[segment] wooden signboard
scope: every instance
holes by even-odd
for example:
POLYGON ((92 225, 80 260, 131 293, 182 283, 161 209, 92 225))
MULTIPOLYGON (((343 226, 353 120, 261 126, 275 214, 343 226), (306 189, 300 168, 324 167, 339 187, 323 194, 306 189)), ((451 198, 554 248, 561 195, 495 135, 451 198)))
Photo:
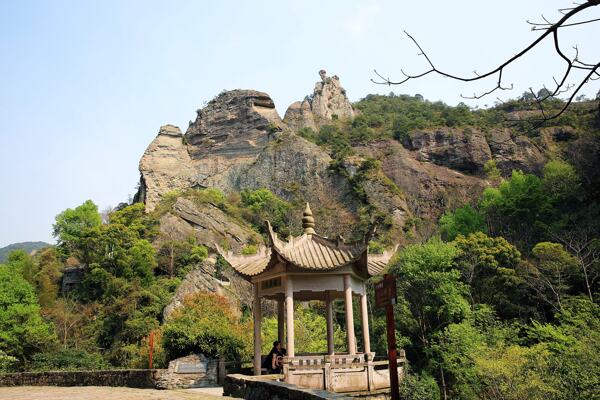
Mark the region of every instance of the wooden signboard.
POLYGON ((376 307, 381 308, 385 308, 389 305, 395 305, 397 300, 396 287, 396 281, 394 276, 390 274, 385 274, 383 280, 379 282, 375 285, 375 299, 376 307))
POLYGON ((395 336, 395 326, 393 306, 397 302, 396 281, 395 277, 390 274, 385 274, 383 280, 375 285, 375 298, 376 306, 386 310, 387 330, 388 354, 390 381, 390 392, 392 400, 399 400, 399 386, 397 364, 397 352, 395 336))

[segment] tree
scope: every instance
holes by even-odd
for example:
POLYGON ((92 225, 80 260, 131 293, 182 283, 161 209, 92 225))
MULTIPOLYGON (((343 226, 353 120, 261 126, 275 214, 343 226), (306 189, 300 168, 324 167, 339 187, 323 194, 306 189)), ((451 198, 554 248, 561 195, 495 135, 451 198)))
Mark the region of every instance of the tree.
POLYGON ((29 254, 23 250, 15 250, 10 253, 6 262, 7 267, 8 266, 19 274, 28 282, 32 284, 36 282, 35 278, 38 272, 39 272, 38 267, 34 262, 33 258, 29 254))
POLYGON ((476 232, 465 236, 459 235, 453 242, 457 250, 457 255, 455 261, 456 265, 461 272, 463 281, 468 285, 469 293, 473 307, 477 304, 488 304, 494 307, 496 311, 506 316, 517 316, 521 301, 519 297, 519 287, 522 282, 515 270, 520 260, 521 254, 516 248, 501 237, 492 238, 481 232, 476 232))
MULTIPOLYGON (((407 337, 411 343, 405 347, 414 355, 412 360, 417 360, 421 363, 426 362, 427 358, 424 353, 431 343, 432 338, 436 333, 452 323, 461 322, 470 312, 469 304, 465 297, 468 291, 466 285, 460 281, 460 272, 452 267, 458 250, 451 244, 444 243, 437 239, 433 239, 422 245, 412 245, 405 248, 399 255, 395 262, 390 265, 390 272, 397 276, 399 300, 395 308, 397 327, 400 334, 407 337)), ((444 372, 441 368, 433 372, 437 374, 445 394, 446 388, 444 372)))
POLYGON ((15 357, 22 363, 30 359, 34 354, 51 346, 56 340, 52 325, 47 323, 42 319, 38 302, 33 286, 7 266, 0 265, 0 350, 9 356, 15 357))
POLYGON ((558 160, 554 160, 547 163, 543 169, 543 173, 542 184, 543 188, 555 204, 559 204, 577 202, 582 195, 580 178, 574 168, 569 163, 558 160))
POLYGON ((174 312, 170 319, 166 322, 163 329, 162 344, 170 359, 194 353, 201 353, 208 357, 222 356, 229 360, 239 360, 243 353, 245 332, 239 320, 234 314, 228 301, 223 297, 210 293, 198 293, 186 297, 181 308, 174 312))
MULTIPOLYGON (((325 317, 317 312, 312 308, 299 306, 294 310, 295 344, 297 353, 327 353, 327 329, 325 317)), ((277 316, 271 316, 263 319, 261 325, 262 347, 263 354, 267 354, 271 350, 272 344, 277 338, 277 316)), ((346 335, 339 325, 335 323, 334 332, 334 342, 336 351, 343 351, 346 347, 346 335)))
POLYGON ((50 306, 56 301, 59 291, 60 280, 62 276, 62 272, 63 266, 59 259, 59 256, 54 248, 48 248, 41 251, 40 254, 35 257, 38 264, 38 271, 35 278, 40 305, 45 308, 50 306))
POLYGON ((551 199, 544 189, 541 179, 534 175, 524 173, 520 171, 513 171, 510 179, 503 181, 498 188, 488 188, 484 190, 480 206, 488 221, 489 232, 494 236, 499 235, 503 236, 512 242, 518 244, 520 249, 525 251, 529 250, 533 243, 537 242, 545 233, 543 227, 540 223, 549 221, 552 210, 551 199))
POLYGON ((467 236, 468 235, 475 232, 486 232, 487 230, 484 217, 470 205, 466 205, 458 208, 453 212, 447 212, 441 217, 439 222, 440 226, 440 231, 445 240, 450 241, 454 240, 459 235, 467 236))
POLYGON ((586 207, 582 213, 577 213, 569 215, 560 222, 558 227, 549 227, 549 235, 556 241, 561 243, 577 260, 584 282, 586 291, 590 301, 594 301, 595 286, 600 278, 600 239, 598 239, 598 228, 597 223, 599 211, 597 207, 586 207))
POLYGON ((592 7, 600 5, 600 0, 588 0, 571 8, 561 9, 562 17, 552 23, 543 16, 544 23, 537 23, 527 22, 532 25, 532 30, 543 32, 540 36, 525 48, 496 67, 482 73, 474 72, 474 76, 468 77, 451 74, 437 68, 427 54, 413 37, 405 31, 406 34, 419 50, 419 55, 423 56, 429 65, 429 70, 416 74, 408 74, 401 70, 403 77, 400 81, 393 81, 383 76, 375 70, 378 80, 371 79, 375 84, 392 85, 399 85, 411 80, 420 78, 430 74, 436 74, 445 77, 465 82, 470 82, 494 78, 496 83, 491 89, 478 95, 468 96, 461 96, 465 98, 479 99, 497 91, 508 90, 512 89, 512 85, 504 86, 503 75, 505 70, 515 64, 521 57, 534 51, 544 43, 551 40, 558 58, 567 65, 559 80, 555 79, 552 90, 544 89, 536 94, 530 89, 532 97, 539 108, 540 112, 533 120, 540 124, 551 119, 559 118, 569 106, 583 87, 591 81, 600 78, 600 62, 595 61, 587 62, 582 61, 578 48, 574 46, 574 55, 570 58, 564 53, 559 36, 559 32, 566 28, 599 21, 600 18, 590 18, 586 20, 573 22, 573 17, 580 15, 592 7), (552 110, 548 115, 545 105, 551 102, 556 95, 571 91, 566 102, 557 111, 552 110), (582 73, 577 84, 572 85, 567 81, 578 72, 582 73))
POLYGON ((94 230, 100 226, 102 222, 97 206, 91 200, 87 200, 81 205, 73 209, 67 209, 56 216, 53 228, 53 236, 57 238, 58 242, 57 247, 65 254, 69 254, 77 256, 84 264, 89 265, 91 254, 88 241, 93 234, 94 230))
POLYGON ((557 311, 562 310, 562 300, 570 290, 572 278, 577 268, 577 260, 567 252, 561 244, 546 242, 537 243, 531 252, 535 259, 534 264, 527 264, 528 267, 525 273, 525 278, 530 287, 539 295, 542 300, 551 306, 557 311))

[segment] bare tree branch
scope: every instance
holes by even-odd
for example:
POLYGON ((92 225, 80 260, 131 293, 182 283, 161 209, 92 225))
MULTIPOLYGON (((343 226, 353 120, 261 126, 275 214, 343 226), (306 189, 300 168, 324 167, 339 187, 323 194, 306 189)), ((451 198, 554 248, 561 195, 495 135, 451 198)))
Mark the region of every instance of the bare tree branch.
POLYGON ((419 50, 418 55, 424 57, 430 68, 418 74, 408 74, 401 68, 402 79, 395 81, 385 77, 375 69, 374 72, 378 79, 370 79, 373 83, 383 85, 400 85, 410 80, 418 79, 430 74, 435 74, 452 79, 464 82, 478 81, 496 75, 496 85, 483 93, 470 96, 460 95, 466 99, 480 99, 497 91, 513 89, 513 84, 507 85, 503 84, 504 70, 540 44, 551 35, 555 51, 566 64, 564 72, 558 81, 554 77, 554 88, 548 91, 541 97, 532 92, 536 103, 543 117, 532 119, 542 123, 559 117, 570 106, 581 89, 589 82, 600 78, 600 63, 593 64, 584 62, 579 59, 579 49, 574 46, 575 54, 573 58, 568 57, 561 48, 559 37, 559 28, 577 26, 600 21, 600 17, 581 21, 567 22, 572 18, 588 8, 600 5, 600 0, 589 0, 569 8, 563 8, 559 10, 563 15, 558 21, 552 22, 542 15, 543 23, 526 22, 533 25, 532 30, 537 31, 544 31, 540 36, 519 52, 493 69, 481 74, 474 71, 474 76, 470 77, 452 74, 437 68, 428 55, 414 37, 404 30, 404 32, 419 50), (543 104, 548 99, 555 98, 559 95, 569 92, 573 90, 571 94, 560 109, 552 113, 548 113, 543 104), (590 71, 576 84, 570 84, 568 81, 574 70, 590 71))

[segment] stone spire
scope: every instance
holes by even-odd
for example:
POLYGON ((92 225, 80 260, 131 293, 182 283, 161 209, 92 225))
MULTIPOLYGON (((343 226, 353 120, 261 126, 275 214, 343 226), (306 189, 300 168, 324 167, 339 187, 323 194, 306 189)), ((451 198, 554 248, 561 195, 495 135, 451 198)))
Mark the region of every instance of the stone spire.
POLYGON ((315 225, 313 215, 308 202, 307 201, 306 206, 306 207, 303 214, 303 218, 302 220, 304 231, 306 234, 311 235, 315 233, 314 228, 315 225))

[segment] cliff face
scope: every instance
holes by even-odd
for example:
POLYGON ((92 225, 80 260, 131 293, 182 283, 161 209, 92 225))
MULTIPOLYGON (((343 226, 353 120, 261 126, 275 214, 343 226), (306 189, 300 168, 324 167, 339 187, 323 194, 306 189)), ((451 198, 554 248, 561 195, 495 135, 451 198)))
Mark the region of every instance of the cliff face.
POLYGON ((146 209, 150 211, 154 208, 163 194, 172 190, 188 188, 194 184, 194 171, 191 159, 183 140, 183 135, 178 127, 171 125, 166 125, 161 127, 157 136, 147 148, 139 164, 139 169, 141 174, 140 187, 135 200, 146 203, 146 209))
MULTIPOLYGON (((141 182, 137 200, 145 202, 148 211, 153 210, 162 196, 169 191, 213 187, 228 193, 249 189, 267 188, 279 196, 297 204, 309 201, 321 222, 320 230, 329 235, 350 235, 365 211, 384 216, 397 237, 411 229, 407 224, 413 217, 435 221, 447 207, 474 200, 487 185, 484 177, 484 165, 492 159, 505 174, 514 169, 538 172, 546 159, 539 147, 523 136, 513 138, 507 130, 498 129, 482 132, 472 128, 463 129, 442 127, 431 130, 417 130, 399 141, 388 139, 353 148, 354 155, 341 164, 334 162, 327 149, 310 142, 297 134, 299 129, 308 128, 317 130, 324 125, 353 119, 355 113, 337 76, 329 77, 322 71, 311 96, 289 107, 282 121, 269 94, 252 90, 236 90, 223 92, 197 112, 197 116, 184 135, 174 125, 163 126, 144 154, 140 163, 141 182), (378 160, 377 168, 368 172, 362 171, 367 160, 378 160)), ((200 241, 211 247, 223 231, 236 232, 235 221, 227 221, 227 228, 213 224, 207 227, 196 223, 184 215, 204 215, 203 219, 226 219, 206 210, 200 210, 180 199, 163 222, 177 225, 181 231, 195 232, 200 241)), ((247 241, 246 235, 239 233, 225 239, 240 246, 247 241)))
MULTIPOLYGON (((491 159, 505 175, 515 168, 534 173, 541 169, 552 146, 566 134, 562 131, 547 131, 546 142, 536 144, 524 136, 512 137, 508 130, 494 129, 484 132, 471 128, 441 128, 414 131, 399 140, 381 139, 364 146, 353 146, 351 155, 339 160, 331 150, 308 141, 297 133, 302 128, 317 130, 324 125, 351 121, 355 113, 337 76, 328 78, 323 70, 312 95, 289 106, 282 121, 269 94, 252 90, 236 90, 223 92, 201 109, 184 134, 176 126, 164 125, 148 147, 140 162, 140 188, 135 200, 145 202, 147 211, 153 210, 166 192, 195 188, 218 188, 227 194, 247 189, 266 188, 295 205, 310 201, 318 223, 319 232, 330 236, 343 235, 348 238, 365 219, 376 219, 386 227, 388 241, 405 243, 414 235, 428 236, 439 217, 447 208, 474 201, 488 184, 484 177, 484 165, 491 159), (421 221, 418 233, 414 227, 415 218, 421 221)), ((237 253, 248 243, 262 243, 262 238, 246 225, 210 203, 198 203, 180 196, 161 217, 161 240, 185 240, 190 237, 214 250, 214 245, 224 243, 237 253)), ((249 284, 233 274, 224 281, 215 275, 213 259, 188 275, 168 309, 168 313, 179 305, 184 296, 198 290, 228 293, 242 303, 249 303, 249 284)), ((296 210, 297 216, 300 221, 301 210, 296 210)))

